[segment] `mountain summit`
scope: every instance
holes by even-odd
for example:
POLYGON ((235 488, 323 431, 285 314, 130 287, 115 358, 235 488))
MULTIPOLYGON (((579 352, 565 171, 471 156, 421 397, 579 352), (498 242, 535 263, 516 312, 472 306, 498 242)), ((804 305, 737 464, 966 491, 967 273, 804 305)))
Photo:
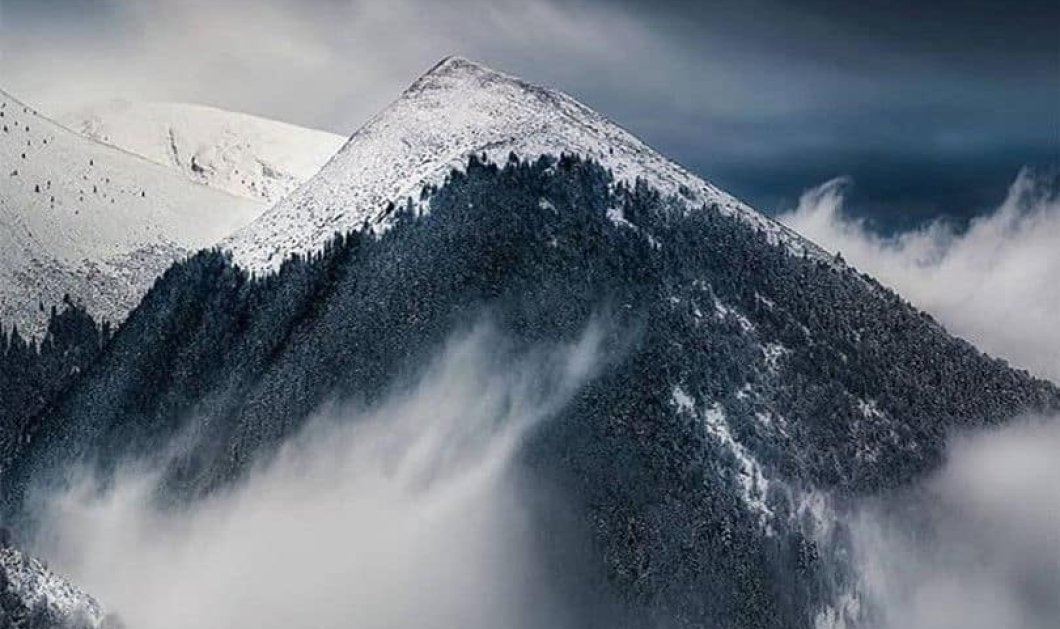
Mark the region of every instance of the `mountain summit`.
POLYGON ((812 244, 663 156, 608 119, 563 93, 537 86, 458 56, 446 57, 416 81, 394 102, 366 123, 315 177, 225 242, 242 265, 258 271, 277 267, 290 253, 306 253, 319 249, 338 231, 357 229, 368 223, 373 227, 385 227, 384 207, 418 195, 425 184, 438 184, 452 168, 465 166, 468 156, 485 154, 492 162, 503 163, 511 152, 523 159, 566 153, 597 161, 612 171, 617 181, 631 182, 638 177, 665 194, 682 196, 690 207, 717 205, 724 214, 736 215, 799 252, 817 249, 812 244))

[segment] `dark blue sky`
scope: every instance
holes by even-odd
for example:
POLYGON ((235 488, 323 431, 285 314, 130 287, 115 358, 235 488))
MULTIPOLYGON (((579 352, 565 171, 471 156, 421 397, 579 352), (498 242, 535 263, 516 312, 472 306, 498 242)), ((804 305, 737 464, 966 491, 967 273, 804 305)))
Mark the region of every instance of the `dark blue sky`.
POLYGON ((358 0, 0 0, 0 85, 52 111, 93 99, 116 96, 201 102, 349 133, 440 57, 454 52, 574 94, 692 169, 767 211, 792 206, 801 190, 842 174, 855 179, 850 206, 888 226, 903 226, 941 215, 964 217, 996 207, 1021 166, 1060 163, 1060 2, 863 1, 859 2, 753 0, 706 2, 671 0, 449 0, 358 0))

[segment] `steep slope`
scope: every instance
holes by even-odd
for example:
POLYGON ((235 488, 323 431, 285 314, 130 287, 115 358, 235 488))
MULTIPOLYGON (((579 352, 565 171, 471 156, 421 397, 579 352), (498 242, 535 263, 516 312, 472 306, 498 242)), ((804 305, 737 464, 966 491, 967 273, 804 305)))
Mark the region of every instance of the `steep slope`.
POLYGON ((454 331, 488 315, 502 333, 523 347, 574 339, 594 321, 603 322, 607 359, 597 375, 523 446, 520 467, 533 479, 561 494, 563 508, 535 507, 545 567, 570 596, 577 627, 810 627, 871 610, 857 595, 840 524, 831 521, 827 504, 896 487, 939 463, 948 430, 999 423, 1023 411, 1060 407, 1059 391, 978 352, 892 293, 848 268, 797 255, 719 204, 687 211, 686 199, 668 197, 645 185, 623 186, 597 165, 569 157, 491 166, 472 160, 413 207, 395 209, 388 230, 377 236, 357 232, 332 241, 322 253, 289 261, 277 274, 252 279, 216 250, 170 268, 107 346, 101 359, 41 419, 0 481, 11 516, 30 484, 55 481, 72 461, 98 462, 105 473, 127 458, 156 460, 172 436, 182 436, 181 455, 168 463, 165 500, 189 499, 233 480, 297 431, 324 404, 347 398, 371 406, 404 374, 414 373, 454 331), (589 543, 586 572, 600 580, 570 583, 570 556, 558 556, 550 540, 570 525, 589 543), (580 607, 601 592, 613 614, 580 607))
POLYGON ((64 578, 52 572, 39 560, 10 547, 0 547, 0 629, 95 629, 112 627, 117 629, 113 619, 107 619, 103 608, 97 601, 64 578))
POLYGON ((60 303, 65 293, 84 303, 93 314, 119 322, 161 271, 185 252, 210 245, 249 221, 261 211, 262 205, 192 183, 164 167, 112 147, 91 141, 45 118, 7 94, 0 92, 0 259, 0 321, 38 334, 43 329, 49 305, 60 303))
POLYGON ((408 197, 417 195, 424 184, 439 182, 453 166, 461 166, 470 154, 484 154, 500 164, 512 153, 529 160, 543 154, 571 153, 596 160, 613 171, 619 182, 642 178, 662 192, 682 196, 692 208, 709 202, 765 231, 800 253, 805 249, 817 252, 814 246, 662 156, 612 122, 564 94, 527 83, 459 57, 446 58, 408 88, 400 98, 357 131, 337 155, 313 179, 224 243, 239 263, 253 270, 276 268, 289 253, 308 253, 321 247, 335 232, 360 228, 366 221, 376 228, 386 227, 385 207, 392 202, 399 205, 408 197))
POLYGON ((55 396, 76 380, 81 372, 93 363, 106 343, 110 332, 109 326, 99 326, 79 305, 68 303, 51 311, 46 330, 39 342, 29 342, 15 330, 10 333, 0 330, 0 427, 0 469, 7 465, 19 442, 27 432, 29 422, 42 411, 55 396))
POLYGON ((192 180, 229 193, 271 205, 315 174, 344 144, 346 137, 249 115, 189 104, 112 101, 59 117, 60 121, 71 129, 97 141, 115 146, 176 170, 192 180))

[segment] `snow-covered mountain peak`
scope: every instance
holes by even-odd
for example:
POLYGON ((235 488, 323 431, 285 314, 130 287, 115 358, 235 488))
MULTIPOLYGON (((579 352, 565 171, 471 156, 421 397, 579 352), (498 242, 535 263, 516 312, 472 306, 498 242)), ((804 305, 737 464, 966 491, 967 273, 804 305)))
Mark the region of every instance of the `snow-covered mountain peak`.
POLYGON ((686 199, 690 208, 715 203, 723 212, 738 215, 797 252, 818 252, 815 246, 666 158, 608 119, 563 93, 529 83, 458 56, 444 58, 409 87, 395 102, 367 122, 314 178, 223 243, 241 264, 255 271, 275 268, 288 254, 319 249, 336 231, 358 229, 367 222, 375 228, 385 227, 387 219, 383 212, 388 203, 416 196, 424 184, 439 183, 452 168, 461 168, 470 154, 486 154, 491 160, 503 162, 510 152, 529 160, 545 154, 571 153, 596 160, 610 168, 619 180, 632 181, 639 177, 663 191, 686 199))
POLYGON ((460 84, 473 84, 483 85, 490 82, 507 83, 515 84, 527 90, 541 89, 523 81, 517 77, 495 70, 477 62, 457 55, 445 57, 409 86, 403 94, 404 98, 414 94, 431 90, 452 88, 460 84))

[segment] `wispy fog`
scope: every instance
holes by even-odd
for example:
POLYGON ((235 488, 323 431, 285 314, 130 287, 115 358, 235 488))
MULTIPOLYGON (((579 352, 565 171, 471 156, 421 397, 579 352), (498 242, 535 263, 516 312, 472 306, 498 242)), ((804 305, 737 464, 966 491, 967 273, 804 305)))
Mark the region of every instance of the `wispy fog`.
POLYGON ((358 411, 340 406, 322 414, 301 434, 234 488, 182 510, 162 509, 151 502, 159 471, 146 468, 126 470, 106 492, 88 477, 72 491, 51 500, 36 550, 108 605, 133 629, 221 628, 520 628, 565 626, 568 621, 539 560, 524 491, 528 483, 512 468, 513 455, 527 432, 556 412, 591 375, 598 361, 599 334, 593 328, 578 343, 518 353, 486 327, 454 339, 417 382, 404 388, 374 410, 358 411))
POLYGON ((869 230, 865 223, 842 213, 846 180, 836 179, 804 193, 796 210, 780 216, 780 220, 830 250, 841 252, 848 263, 873 275, 940 320, 952 333, 966 338, 988 353, 1008 359, 1015 365, 1060 382, 1060 325, 1056 325, 1060 302, 1060 189, 1056 176, 1024 171, 1015 180, 1005 201, 993 212, 974 220, 965 232, 941 222, 893 237, 882 237, 869 230))
MULTIPOLYGON (((869 614, 863 625, 876 629, 1044 629, 1060 626, 1060 418, 1019 420, 1004 428, 956 436, 949 446, 946 463, 935 475, 898 494, 875 498, 857 510, 850 523, 860 598, 839 598, 869 614)), ((797 209, 779 219, 890 286, 943 323, 951 332, 970 340, 981 349, 1060 383, 1060 282, 1060 192, 1055 175, 1024 171, 1017 177, 1003 203, 991 213, 976 219, 963 231, 941 222, 892 237, 883 237, 843 212, 844 193, 850 182, 839 178, 804 193, 797 209)))
POLYGON ((907 492, 873 501, 851 522, 857 564, 861 572, 863 596, 879 615, 869 625, 875 629, 1050 629, 1060 626, 1060 441, 1060 418, 1019 421, 1001 429, 959 438, 951 444, 947 463, 938 473, 907 492))

